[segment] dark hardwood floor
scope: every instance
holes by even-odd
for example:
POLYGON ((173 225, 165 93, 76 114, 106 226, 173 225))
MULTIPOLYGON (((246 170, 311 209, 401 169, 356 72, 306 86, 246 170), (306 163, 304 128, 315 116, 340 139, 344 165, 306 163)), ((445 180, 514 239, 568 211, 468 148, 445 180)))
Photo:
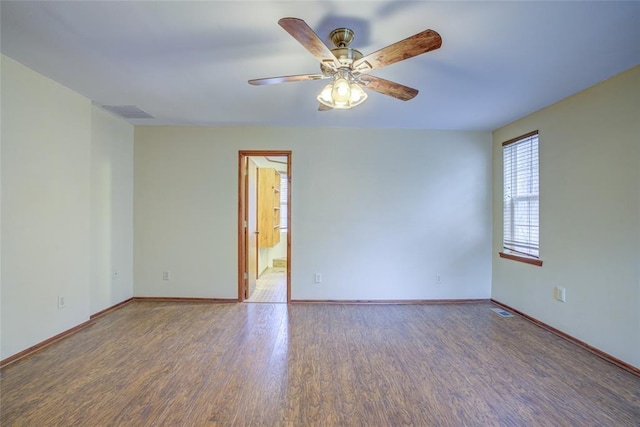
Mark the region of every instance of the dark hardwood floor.
POLYGON ((1 426, 207 426, 211 425, 304 426, 309 425, 428 426, 640 426, 640 378, 519 317, 503 318, 490 310, 490 303, 429 305, 227 304, 135 301, 98 319, 95 324, 1 370, 1 426))

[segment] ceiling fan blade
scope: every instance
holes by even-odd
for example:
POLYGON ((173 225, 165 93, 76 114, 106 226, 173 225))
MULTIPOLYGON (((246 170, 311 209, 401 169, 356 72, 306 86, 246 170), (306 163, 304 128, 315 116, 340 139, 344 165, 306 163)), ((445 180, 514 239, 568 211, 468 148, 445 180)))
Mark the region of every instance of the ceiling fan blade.
POLYGON ((369 75, 364 75, 360 80, 364 83, 366 88, 377 92, 386 95, 405 101, 407 101, 415 97, 420 92, 416 89, 412 88, 390 81, 377 77, 369 75))
POLYGON ((361 73, 365 73, 430 51, 440 48, 442 43, 442 39, 438 33, 432 30, 426 30, 422 32, 388 46, 370 54, 358 60, 353 63, 353 70, 361 73))
POLYGON ((331 51, 321 40, 312 29, 308 26, 304 20, 296 18, 287 17, 279 20, 278 24, 283 28, 310 52, 315 57, 323 64, 333 69, 337 69, 340 65, 334 54, 331 51))
POLYGON ((328 111, 334 109, 330 107, 319 102, 318 111, 328 111))
POLYGON ((266 78, 248 80, 248 83, 254 85, 263 85, 276 84, 288 82, 293 82, 309 80, 316 80, 330 78, 322 74, 304 74, 300 75, 283 76, 266 78))

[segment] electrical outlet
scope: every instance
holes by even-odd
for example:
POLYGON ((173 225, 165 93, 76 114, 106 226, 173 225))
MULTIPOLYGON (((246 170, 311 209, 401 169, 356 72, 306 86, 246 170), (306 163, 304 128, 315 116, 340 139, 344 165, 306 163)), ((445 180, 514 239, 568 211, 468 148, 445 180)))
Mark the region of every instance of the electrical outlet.
POLYGON ((60 309, 65 308, 66 305, 65 298, 64 296, 58 296, 57 303, 58 309, 60 309))
POLYGON ((321 283, 322 281, 322 277, 321 273, 315 273, 314 278, 314 282, 317 283, 321 283))
POLYGON ((167 281, 171 279, 171 272, 169 271, 163 271, 162 276, 163 280, 165 280, 167 281))
POLYGON ((437 285, 441 285, 442 283, 442 278, 440 274, 436 274, 435 277, 435 282, 437 285))
POLYGON ((112 280, 117 280, 119 275, 119 274, 118 270, 113 270, 112 273, 112 280))

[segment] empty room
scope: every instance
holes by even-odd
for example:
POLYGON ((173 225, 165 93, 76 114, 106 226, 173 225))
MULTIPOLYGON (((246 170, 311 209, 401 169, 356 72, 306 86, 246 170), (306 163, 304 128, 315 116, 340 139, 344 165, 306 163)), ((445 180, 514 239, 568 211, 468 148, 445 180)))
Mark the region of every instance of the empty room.
POLYGON ((0 1, 0 426, 402 426, 640 426, 640 25, 640 2, 430 1, 0 1))

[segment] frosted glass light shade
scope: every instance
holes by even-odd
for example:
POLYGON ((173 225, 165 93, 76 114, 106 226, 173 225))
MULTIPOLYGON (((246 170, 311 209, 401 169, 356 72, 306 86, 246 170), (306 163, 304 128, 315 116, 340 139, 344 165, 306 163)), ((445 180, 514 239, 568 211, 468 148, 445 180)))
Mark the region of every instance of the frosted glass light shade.
POLYGON ((367 94, 357 83, 351 82, 340 73, 331 84, 326 85, 316 99, 322 104, 333 109, 350 109, 362 103, 368 96, 367 94))

